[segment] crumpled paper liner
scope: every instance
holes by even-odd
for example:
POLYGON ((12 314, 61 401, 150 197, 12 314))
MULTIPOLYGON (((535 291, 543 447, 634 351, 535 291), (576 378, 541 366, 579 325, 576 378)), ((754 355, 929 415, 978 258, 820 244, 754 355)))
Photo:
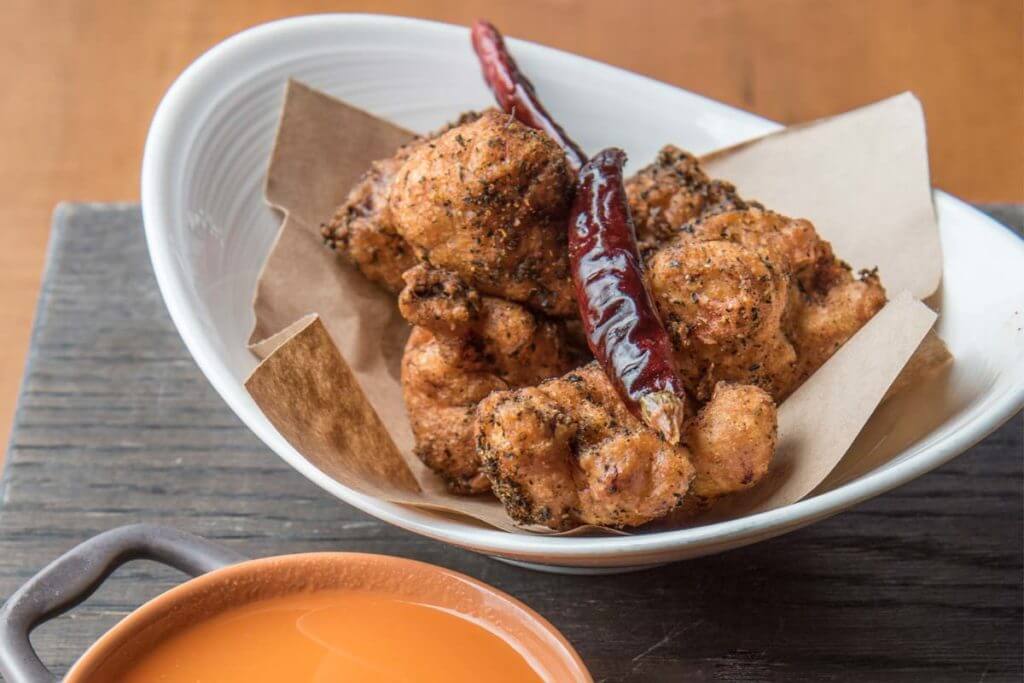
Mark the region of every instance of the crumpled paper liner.
POLYGON ((922 301, 938 289, 942 273, 942 254, 931 197, 924 116, 919 102, 911 93, 905 93, 837 116, 792 127, 706 156, 701 161, 710 176, 730 180, 744 197, 754 198, 781 214, 812 220, 820 235, 831 242, 836 254, 856 269, 877 267, 890 296, 905 289, 922 301))
MULTIPOLYGON (((389 156, 411 133, 293 81, 288 84, 281 122, 268 174, 266 200, 285 215, 282 228, 258 282, 254 305, 257 320, 249 343, 262 362, 245 383, 252 396, 281 434, 318 469, 352 489, 395 502, 458 514, 509 531, 520 531, 492 496, 454 496, 412 455, 413 439, 401 395, 399 364, 409 328, 397 311, 395 297, 367 281, 357 270, 323 246, 319 231, 372 160, 389 156)), ((863 462, 878 466, 889 449, 857 438, 890 387, 902 384, 910 394, 922 375, 949 362, 949 353, 931 330, 937 315, 917 299, 931 295, 941 280, 941 254, 930 189, 923 115, 918 101, 907 93, 850 113, 788 129, 705 157, 708 173, 735 182, 741 193, 785 214, 809 218, 840 255, 858 268, 879 265, 891 300, 867 325, 779 407, 779 450, 768 477, 752 490, 721 501, 697 524, 789 505, 821 487, 834 469, 846 471, 845 480, 864 472, 863 462)), ((593 532, 597 527, 582 527, 569 533, 593 532)))

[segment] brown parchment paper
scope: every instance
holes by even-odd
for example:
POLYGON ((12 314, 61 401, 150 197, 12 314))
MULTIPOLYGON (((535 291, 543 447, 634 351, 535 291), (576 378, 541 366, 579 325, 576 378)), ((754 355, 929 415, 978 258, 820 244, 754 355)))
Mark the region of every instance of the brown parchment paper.
MULTIPOLYGON (((368 400, 352 369, 343 357, 319 316, 307 315, 267 341, 274 348, 245 383, 247 389, 271 422, 294 448, 323 473, 359 492, 398 502, 442 510, 449 509, 448 495, 441 484, 417 461, 400 452, 391 434, 368 400)), ((491 497, 464 498, 460 512, 505 530, 516 529, 497 502, 491 497)))
MULTIPOLYGON (((319 470, 356 490, 397 502, 459 514, 508 531, 519 531, 494 498, 452 496, 412 454, 413 439, 401 397, 399 366, 408 328, 397 312, 394 296, 378 288, 323 246, 319 230, 373 159, 389 156, 411 133, 291 80, 287 88, 281 122, 268 173, 266 200, 284 214, 281 232, 260 277, 254 302, 256 322, 249 344, 262 361, 245 385, 282 435, 319 470)), ((812 493, 838 464, 849 459, 851 445, 918 347, 922 349, 914 373, 948 362, 948 351, 930 330, 937 315, 917 299, 932 294, 941 277, 941 255, 931 203, 923 119, 915 98, 902 95, 845 115, 789 129, 707 157, 712 174, 735 182, 742 193, 790 215, 805 216, 858 268, 885 262, 902 274, 896 279, 881 271, 891 299, 884 309, 779 408, 779 450, 769 477, 753 491, 717 505, 705 522, 783 506, 812 493), (897 161, 867 166, 863 148, 891 151, 897 161), (843 199, 844 212, 832 211, 820 197, 840 194, 838 181, 855 200, 843 199), (883 177, 890 171, 901 174, 897 194, 883 177), (916 259, 907 244, 917 238, 925 244, 916 259), (892 217, 876 221, 879 206, 893 209, 892 217), (848 255, 841 238, 857 245, 848 255), (776 176, 759 186, 762 173, 776 176)), ((878 454, 877 444, 868 443, 863 450, 878 454)), ((900 381, 913 384, 909 373, 900 381)))
POLYGON ((941 281, 942 257, 930 187, 924 114, 918 99, 910 93, 904 93, 838 116, 800 125, 705 156, 702 161, 708 174, 734 182, 743 197, 755 198, 775 211, 812 220, 820 235, 831 242, 837 255, 857 269, 878 267, 889 295, 905 290, 922 300, 934 293, 941 281))

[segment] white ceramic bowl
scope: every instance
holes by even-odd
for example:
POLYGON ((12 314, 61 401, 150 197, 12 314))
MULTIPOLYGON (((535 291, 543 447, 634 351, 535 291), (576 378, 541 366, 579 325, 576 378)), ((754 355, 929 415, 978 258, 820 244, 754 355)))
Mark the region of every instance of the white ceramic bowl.
MULTIPOLYGON (((420 534, 507 559, 581 571, 631 567, 695 557, 766 539, 814 522, 917 477, 964 451, 1017 412, 1024 400, 1024 241, 949 194, 935 192, 945 256, 945 282, 939 332, 958 359, 947 389, 956 396, 957 409, 945 422, 884 466, 831 491, 781 509, 708 526, 625 537, 567 538, 512 534, 363 496, 330 479, 301 458, 273 427, 244 390, 243 380, 256 364, 245 345, 252 321, 251 299, 260 267, 270 248, 280 221, 262 201, 263 181, 287 77, 293 77, 414 130, 433 129, 462 111, 491 104, 464 28, 393 17, 357 15, 325 15, 289 19, 253 28, 218 45, 191 65, 168 91, 154 118, 146 145, 142 176, 142 196, 146 234, 157 279, 172 318, 200 368, 231 408, 271 449, 311 481, 369 514, 420 534)), ((699 153, 772 131, 777 124, 661 83, 570 54, 513 39, 511 48, 555 115, 587 150, 622 145, 636 161, 650 159, 668 141, 699 153)))

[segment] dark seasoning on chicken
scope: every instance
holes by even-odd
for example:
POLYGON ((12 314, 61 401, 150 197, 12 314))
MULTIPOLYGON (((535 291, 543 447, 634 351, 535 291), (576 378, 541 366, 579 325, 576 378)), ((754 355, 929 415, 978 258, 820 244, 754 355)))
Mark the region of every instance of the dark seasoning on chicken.
POLYGON ((478 21, 472 36, 488 81, 505 110, 469 114, 435 134, 411 141, 390 158, 375 162, 323 231, 326 244, 342 253, 370 279, 399 294, 399 310, 413 327, 402 362, 402 387, 419 458, 457 494, 496 494, 515 522, 565 529, 584 524, 632 528, 672 514, 674 519, 698 513, 718 498, 754 487, 768 472, 776 445, 776 407, 881 308, 887 299, 876 272, 854 275, 806 220, 784 217, 742 197, 729 182, 708 178, 694 156, 667 145, 653 162, 620 185, 641 289, 652 304, 651 314, 667 340, 660 357, 640 356, 636 362, 667 361, 681 410, 674 438, 654 429, 622 390, 622 379, 580 322, 580 310, 599 302, 576 297, 568 237, 584 154, 549 117, 491 25, 478 21), (597 351, 600 362, 590 360, 581 336, 597 351))

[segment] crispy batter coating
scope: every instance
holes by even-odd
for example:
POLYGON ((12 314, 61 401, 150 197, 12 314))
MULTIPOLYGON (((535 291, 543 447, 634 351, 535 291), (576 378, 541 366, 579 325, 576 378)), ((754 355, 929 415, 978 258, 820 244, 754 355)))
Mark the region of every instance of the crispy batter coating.
POLYGON ((389 213, 396 229, 414 248, 419 258, 434 266, 455 272, 470 286, 486 294, 522 303, 547 315, 570 316, 576 311, 569 278, 565 220, 573 194, 574 180, 561 149, 550 138, 494 110, 488 110, 477 120, 454 128, 438 138, 411 151, 394 180, 389 197, 389 213))
POLYGON ((767 470, 775 446, 775 407, 770 397, 756 387, 722 385, 689 425, 683 444, 669 445, 627 411, 599 366, 593 362, 564 376, 533 387, 490 394, 477 408, 477 448, 494 490, 513 519, 522 524, 537 523, 561 531, 584 523, 629 528, 663 517, 681 505, 692 486, 705 500, 749 487, 767 470))
POLYGON ((734 208, 743 208, 747 206, 730 183, 708 177, 701 168, 697 158, 670 144, 661 149, 655 160, 626 181, 626 190, 641 250, 654 246, 675 236, 682 226, 703 215, 734 208))
POLYGON ((479 322, 482 297, 478 292, 467 285, 453 273, 424 264, 420 264, 404 273, 403 280, 405 286, 398 299, 399 312, 411 325, 424 327, 445 336, 465 337, 473 326, 479 322))
POLYGON ((717 382, 725 380, 762 386, 779 402, 789 395, 885 304, 885 293, 876 275, 863 275, 855 281, 848 265, 836 258, 829 243, 820 238, 810 221, 790 218, 743 200, 730 183, 708 178, 694 156, 667 145, 653 162, 628 181, 627 190, 641 248, 647 260, 649 281, 657 304, 675 345, 679 367, 697 398, 706 401, 717 382))
POLYGON ((475 120, 480 114, 468 111, 455 122, 430 135, 418 137, 399 148, 392 157, 372 162, 369 169, 351 190, 330 221, 320 228, 326 244, 343 255, 358 268, 367 278, 396 293, 405 286, 401 275, 418 262, 413 249, 394 228, 387 208, 388 198, 394 177, 413 151, 417 148, 456 126, 475 120))
POLYGON ((824 293, 801 292, 799 296, 799 314, 794 316, 789 335, 796 349, 798 361, 796 365, 790 391, 797 387, 826 361, 886 304, 886 294, 875 271, 864 271, 855 279, 848 267, 842 271, 843 280, 833 285, 824 293))
POLYGON ((495 374, 461 367, 427 328, 414 327, 408 341, 402 363, 403 395, 416 442, 415 453, 427 466, 441 477, 452 492, 462 494, 486 493, 490 486, 486 477, 480 472, 479 461, 472 440, 476 404, 493 390, 504 390, 508 386, 495 374))
POLYGON ((561 323, 530 312, 519 304, 480 295, 451 274, 421 265, 405 273, 407 285, 399 298, 400 311, 414 325, 402 362, 403 394, 415 437, 417 457, 445 480, 450 490, 464 495, 488 491, 490 484, 481 471, 474 438, 476 404, 493 391, 531 385, 564 372, 574 365, 561 323))
POLYGON ((744 210, 732 210, 702 217, 686 225, 678 235, 678 239, 703 241, 720 239, 730 241, 757 252, 774 267, 784 271, 803 289, 809 291, 826 291, 841 275, 838 271, 849 270, 836 259, 828 242, 820 238, 812 223, 804 219, 795 219, 758 207, 751 206, 744 210))
POLYGON ((794 348, 783 333, 782 322, 788 300, 789 279, 785 271, 776 268, 756 252, 728 240, 677 242, 657 251, 650 260, 647 273, 652 293, 675 349, 677 368, 691 392, 701 401, 707 400, 718 381, 732 381, 759 386, 774 395, 788 384, 796 358, 794 348))
POLYGON ((675 237, 648 255, 648 278, 653 296, 675 346, 678 368, 697 400, 707 400, 716 383, 724 380, 760 386, 781 403, 885 304, 885 292, 875 274, 865 274, 855 281, 848 265, 836 259, 828 242, 820 238, 809 221, 790 218, 756 207, 704 216, 682 227, 675 237))
POLYGON ((417 260, 412 248, 391 226, 387 214, 387 198, 392 180, 412 146, 419 143, 412 143, 399 150, 395 157, 372 162, 371 167, 351 191, 345 201, 337 210, 329 223, 321 227, 325 243, 346 256, 367 278, 394 292, 400 291, 404 285, 402 273, 416 264, 417 260))
POLYGON ((686 435, 686 442, 691 452, 691 460, 697 471, 689 494, 706 501, 750 488, 762 479, 767 472, 773 456, 777 439, 775 403, 767 393, 753 386, 721 382, 715 386, 710 399, 691 422, 686 435))

